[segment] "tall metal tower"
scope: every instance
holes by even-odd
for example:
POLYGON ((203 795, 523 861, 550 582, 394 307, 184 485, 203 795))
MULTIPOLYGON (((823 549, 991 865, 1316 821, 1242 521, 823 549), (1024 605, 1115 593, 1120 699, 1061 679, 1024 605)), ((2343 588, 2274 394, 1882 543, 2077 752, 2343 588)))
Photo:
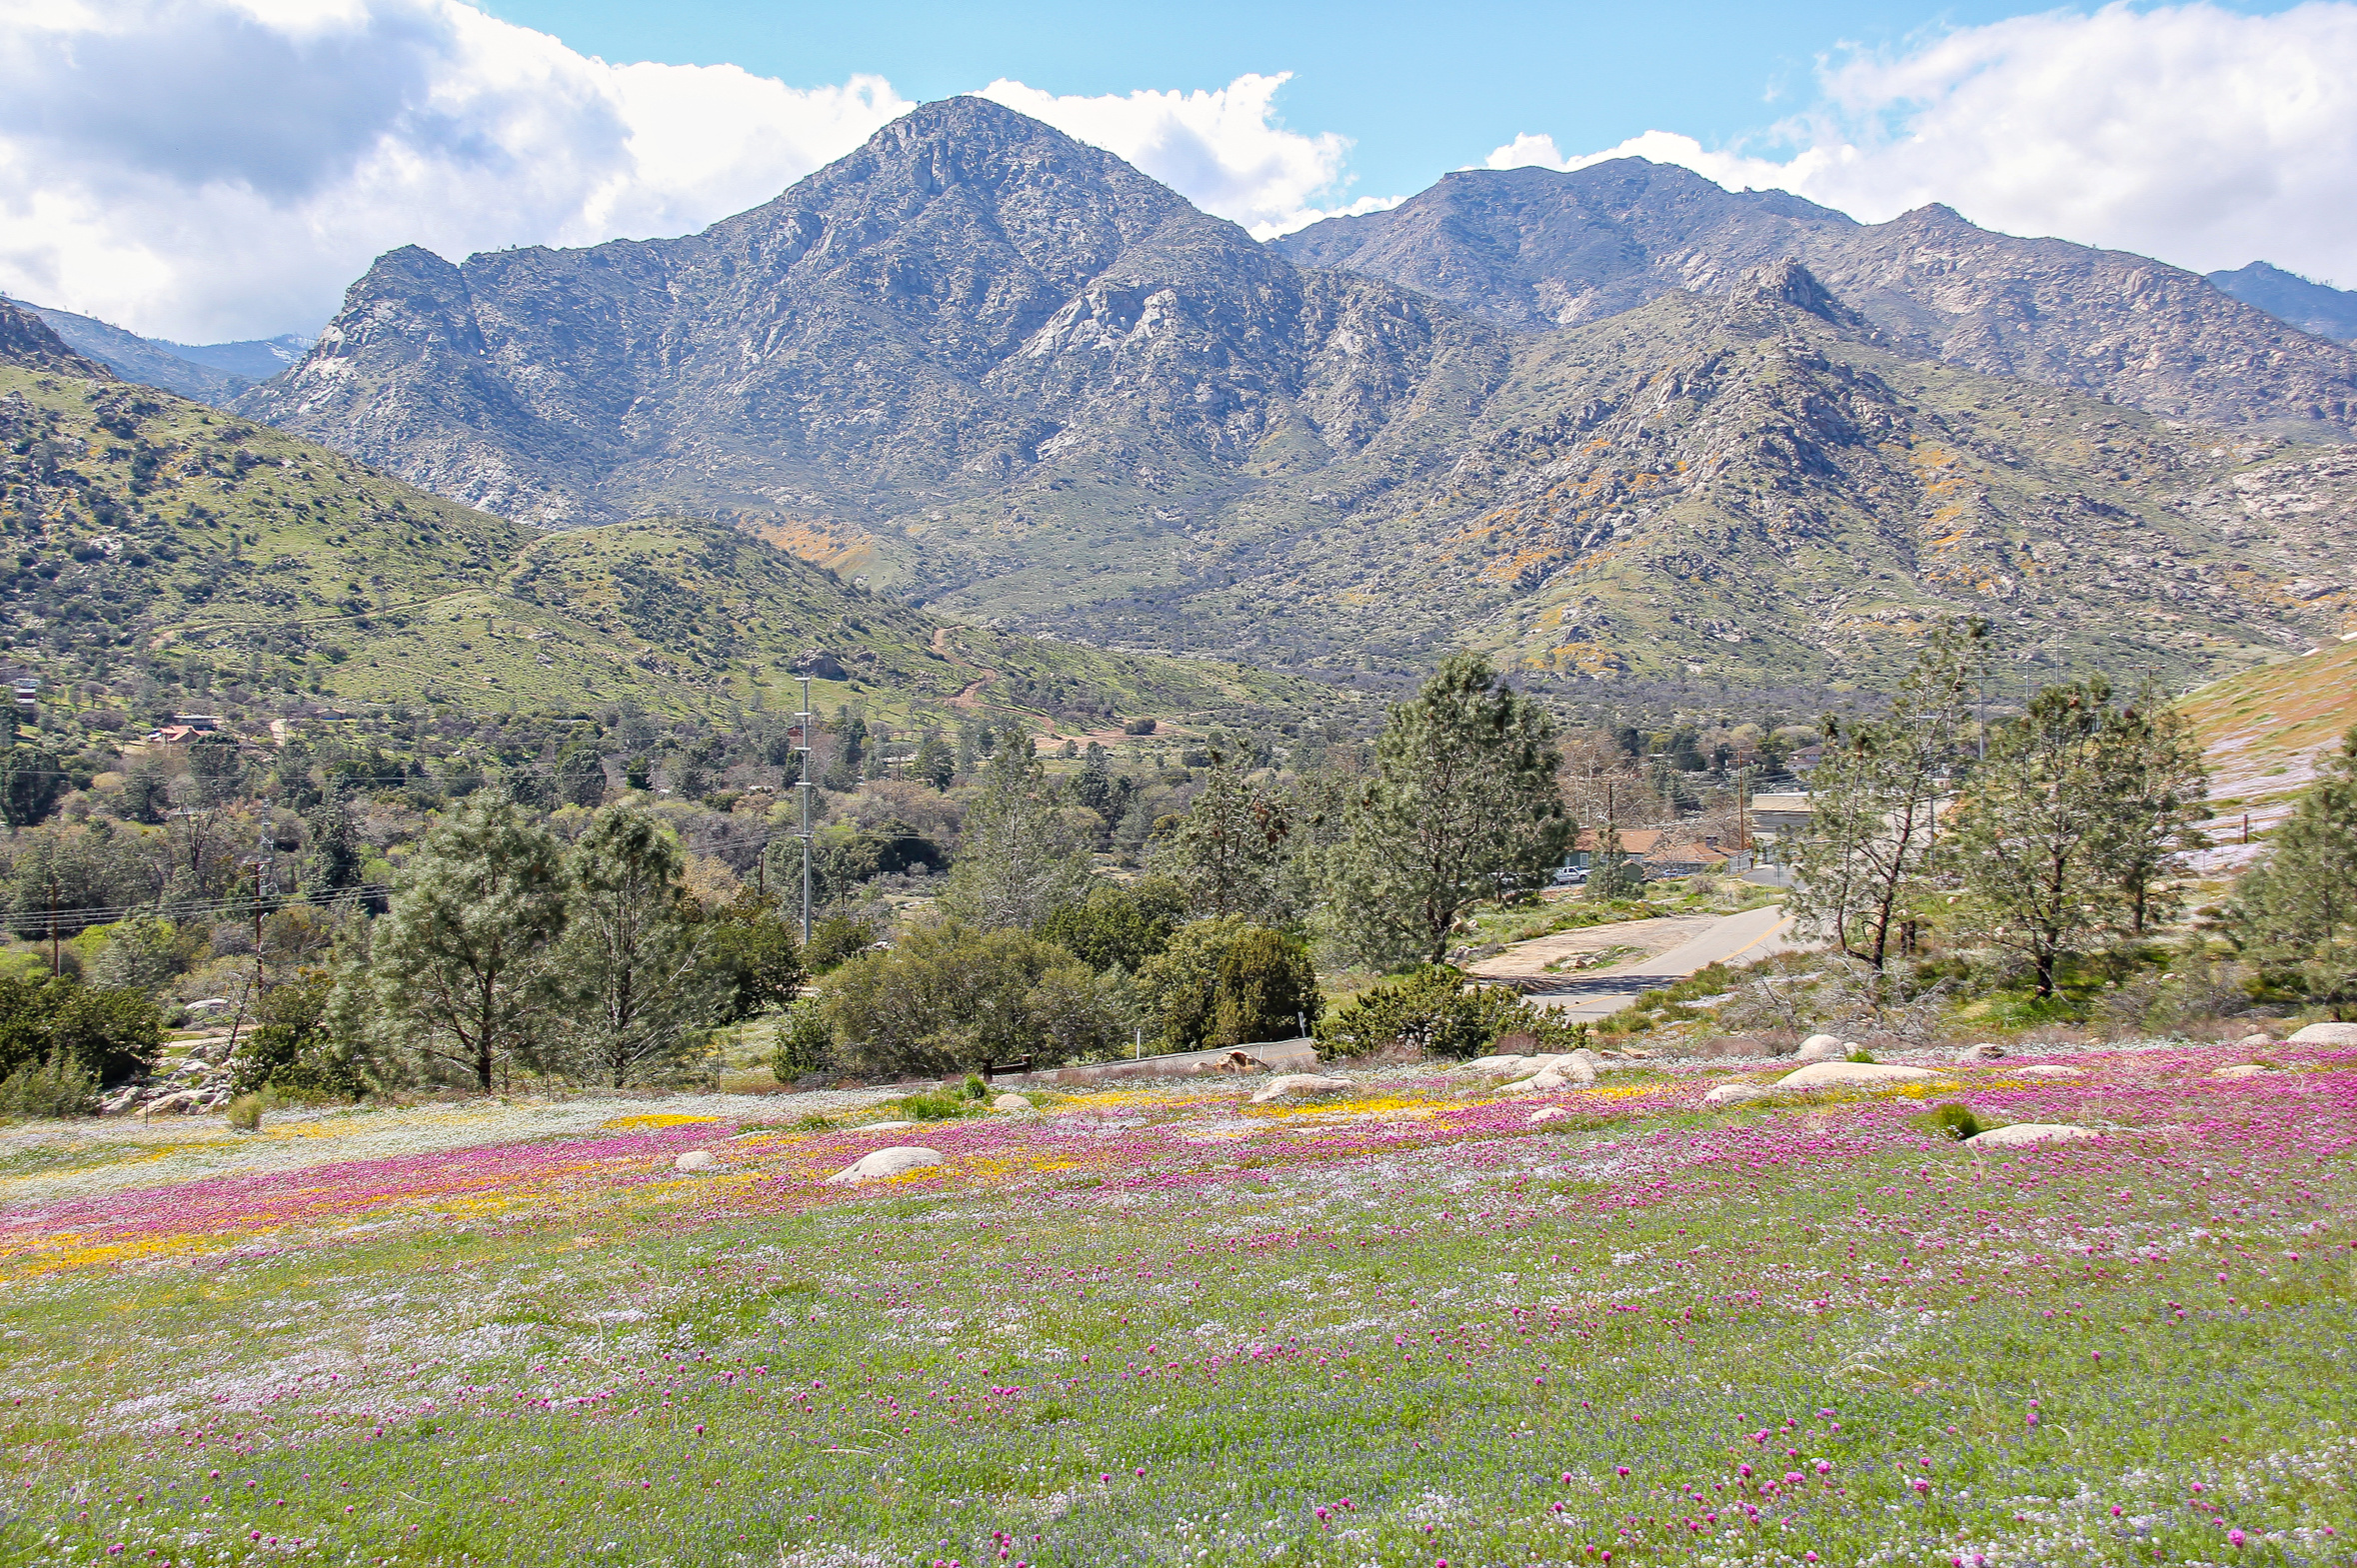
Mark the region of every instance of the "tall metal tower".
POLYGON ((816 787, 811 776, 813 754, 811 744, 814 716, 810 710, 810 677, 802 677, 802 711, 797 716, 799 745, 794 749, 800 758, 798 788, 801 803, 799 836, 802 844, 802 902, 801 939, 807 949, 812 933, 812 790, 816 787))

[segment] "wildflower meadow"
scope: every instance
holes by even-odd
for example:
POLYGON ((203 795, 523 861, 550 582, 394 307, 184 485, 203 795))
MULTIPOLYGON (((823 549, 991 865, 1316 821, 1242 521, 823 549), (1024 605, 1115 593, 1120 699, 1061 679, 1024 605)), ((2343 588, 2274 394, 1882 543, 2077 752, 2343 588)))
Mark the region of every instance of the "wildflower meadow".
POLYGON ((2250 1076, 2217 1078, 2233 1048, 2166 1042, 1944 1068, 1945 1082, 1718 1107, 1702 1096, 1724 1073, 1630 1067, 1583 1091, 1509 1096, 1427 1068, 1368 1073, 1337 1100, 1257 1106, 1227 1080, 1039 1097, 1038 1110, 868 1131, 840 1095, 822 1118, 797 1097, 367 1109, 273 1120, 256 1135, 45 1124, 0 1147, 0 1563, 254 1564, 1315 1565, 1738 1564, 2345 1564, 2357 1561, 2357 1051, 2278 1045, 2250 1076), (1962 1103, 1983 1123, 2076 1122, 2097 1137, 1994 1151, 1953 1141, 1926 1112, 1962 1103), (939 1150, 943 1163, 867 1186, 823 1181, 868 1151, 906 1142, 939 1150))

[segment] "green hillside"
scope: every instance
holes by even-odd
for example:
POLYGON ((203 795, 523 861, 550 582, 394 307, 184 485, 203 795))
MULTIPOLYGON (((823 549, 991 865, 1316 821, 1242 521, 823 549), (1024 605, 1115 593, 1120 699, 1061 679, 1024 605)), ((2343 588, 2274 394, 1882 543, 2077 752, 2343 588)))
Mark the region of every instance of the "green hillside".
POLYGON ((574 712, 626 699, 657 712, 721 722, 740 709, 794 707, 799 672, 815 673, 813 699, 830 707, 856 698, 880 716, 957 708, 1060 720, 1322 708, 1332 700, 1323 689, 1210 662, 1127 657, 956 626, 875 595, 767 542, 713 522, 669 519, 547 534, 437 499, 307 441, 52 355, 30 364, 0 364, 0 516, 16 549, 1 586, 17 660, 57 672, 123 663, 199 664, 245 689, 354 704, 449 702, 465 709, 574 712))

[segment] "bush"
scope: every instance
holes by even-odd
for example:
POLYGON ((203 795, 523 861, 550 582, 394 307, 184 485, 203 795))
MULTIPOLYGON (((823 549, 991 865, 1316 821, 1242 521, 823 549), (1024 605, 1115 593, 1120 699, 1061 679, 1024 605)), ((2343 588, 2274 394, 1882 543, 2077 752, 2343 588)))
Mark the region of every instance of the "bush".
POLYGON ((1541 1050, 1558 1051, 1573 1049, 1586 1041, 1585 1026, 1564 1023, 1506 990, 1488 985, 1466 990, 1463 973, 1446 964, 1423 965, 1404 979, 1370 988, 1319 1022, 1314 1032, 1321 1052, 1331 1055, 1363 1055, 1402 1045, 1461 1060, 1484 1054, 1505 1034, 1528 1034, 1541 1050))
POLYGON ((1126 722, 1123 728, 1125 735, 1137 737, 1153 736, 1158 730, 1158 721, 1150 717, 1141 717, 1126 722))
POLYGON ((1301 1031, 1303 1018, 1314 1021, 1323 1008, 1313 967, 1302 942, 1265 927, 1247 927, 1227 946, 1218 963, 1209 1045, 1214 1047, 1294 1037, 1301 1031))
POLYGON ((866 953, 843 964, 825 987, 826 1014, 843 1064, 860 1071, 944 1074, 1027 1056, 1059 1061, 1115 1048, 1128 1020, 1118 996, 1066 950, 1017 930, 984 931, 953 921, 916 928, 892 951, 866 953))
POLYGON ((257 1026, 239 1048, 231 1063, 233 1091, 242 1097, 270 1088, 351 1101, 359 1099, 373 1084, 363 1061, 334 1037, 327 1018, 334 978, 329 970, 315 967, 301 970, 297 977, 267 992, 257 1011, 257 1026))
POLYGON ((0 976, 0 1075, 10 1076, 39 1062, 59 1057, 70 1058, 110 1087, 140 1075, 152 1066, 161 1048, 162 1020, 155 1002, 136 990, 85 986, 69 976, 35 980, 28 977, 0 976))
POLYGON ((1969 1107, 1960 1103, 1950 1102, 1933 1107, 1912 1119, 1915 1124, 1931 1134, 1961 1141, 1977 1135, 1983 1128, 1969 1107))
POLYGON ((787 1009, 777 1024, 775 1049, 772 1058, 772 1071, 782 1084, 804 1075, 825 1069, 831 1060, 832 1035, 824 1008, 816 998, 807 998, 796 1002, 787 1009))
POLYGON ((264 1106, 260 1093, 244 1093, 230 1099, 224 1111, 230 1128, 241 1131, 254 1131, 259 1129, 264 1106))
POLYGON ((810 942, 802 955, 810 973, 823 974, 872 947, 878 937, 873 926, 854 917, 838 914, 814 922, 810 942))
POLYGON ((54 1054, 39 1063, 22 1068, 0 1082, 0 1114, 42 1118, 58 1118, 96 1114, 98 1107, 98 1078, 72 1057, 54 1054))
MULTIPOLYGON (((736 1022, 792 1003, 808 975, 793 924, 784 917, 777 905, 762 899, 748 889, 708 918, 702 967, 722 997, 722 1017, 736 1022)), ((814 947, 820 933, 814 928, 814 947)))
POLYGON ((1129 884, 1099 883, 1083 902, 1058 908, 1033 929, 1036 936, 1066 948, 1099 973, 1118 968, 1134 973, 1163 951, 1185 916, 1185 890, 1170 877, 1150 876, 1129 884))

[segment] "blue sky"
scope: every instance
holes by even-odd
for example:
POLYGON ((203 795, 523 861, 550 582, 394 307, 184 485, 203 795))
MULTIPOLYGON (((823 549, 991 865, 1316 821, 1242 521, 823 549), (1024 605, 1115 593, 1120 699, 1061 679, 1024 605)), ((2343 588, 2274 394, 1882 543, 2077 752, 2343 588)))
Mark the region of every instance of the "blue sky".
POLYGON ((1021 6, 756 4, 733 0, 492 0, 489 10, 606 59, 737 65, 802 87, 880 72, 907 98, 930 101, 1008 77, 1059 95, 1113 95, 1141 88, 1217 88, 1246 72, 1292 72, 1277 104, 1289 128, 1350 137, 1351 194, 1409 194, 1523 133, 1550 134, 1563 149, 1608 147, 1653 128, 1677 130, 1712 146, 1764 130, 1815 97, 1817 59, 1851 46, 1890 49, 1925 31, 1987 22, 2039 8, 1991 4, 1939 7, 1860 3, 1788 5, 1504 4, 1259 4, 1214 0, 1181 7, 1072 3, 1021 6))
POLYGON ((317 330, 375 256, 412 243, 457 261, 477 251, 685 234, 769 199, 921 101, 977 90, 1115 153, 1262 238, 1408 196, 1464 165, 1570 168, 1615 155, 1679 162, 1725 185, 1784 188, 1872 223, 1939 201, 1987 228, 2128 250, 2203 272, 2264 259, 2322 279, 2357 285, 2357 0, 2255 8, 2201 0, 2034 10, 1968 3, 1933 9, 1856 3, 1546 6, 1479 0, 1443 11, 1365 4, 1033 5, 816 6, 725 0, 112 0, 0 7, 0 291, 188 343, 317 330))

